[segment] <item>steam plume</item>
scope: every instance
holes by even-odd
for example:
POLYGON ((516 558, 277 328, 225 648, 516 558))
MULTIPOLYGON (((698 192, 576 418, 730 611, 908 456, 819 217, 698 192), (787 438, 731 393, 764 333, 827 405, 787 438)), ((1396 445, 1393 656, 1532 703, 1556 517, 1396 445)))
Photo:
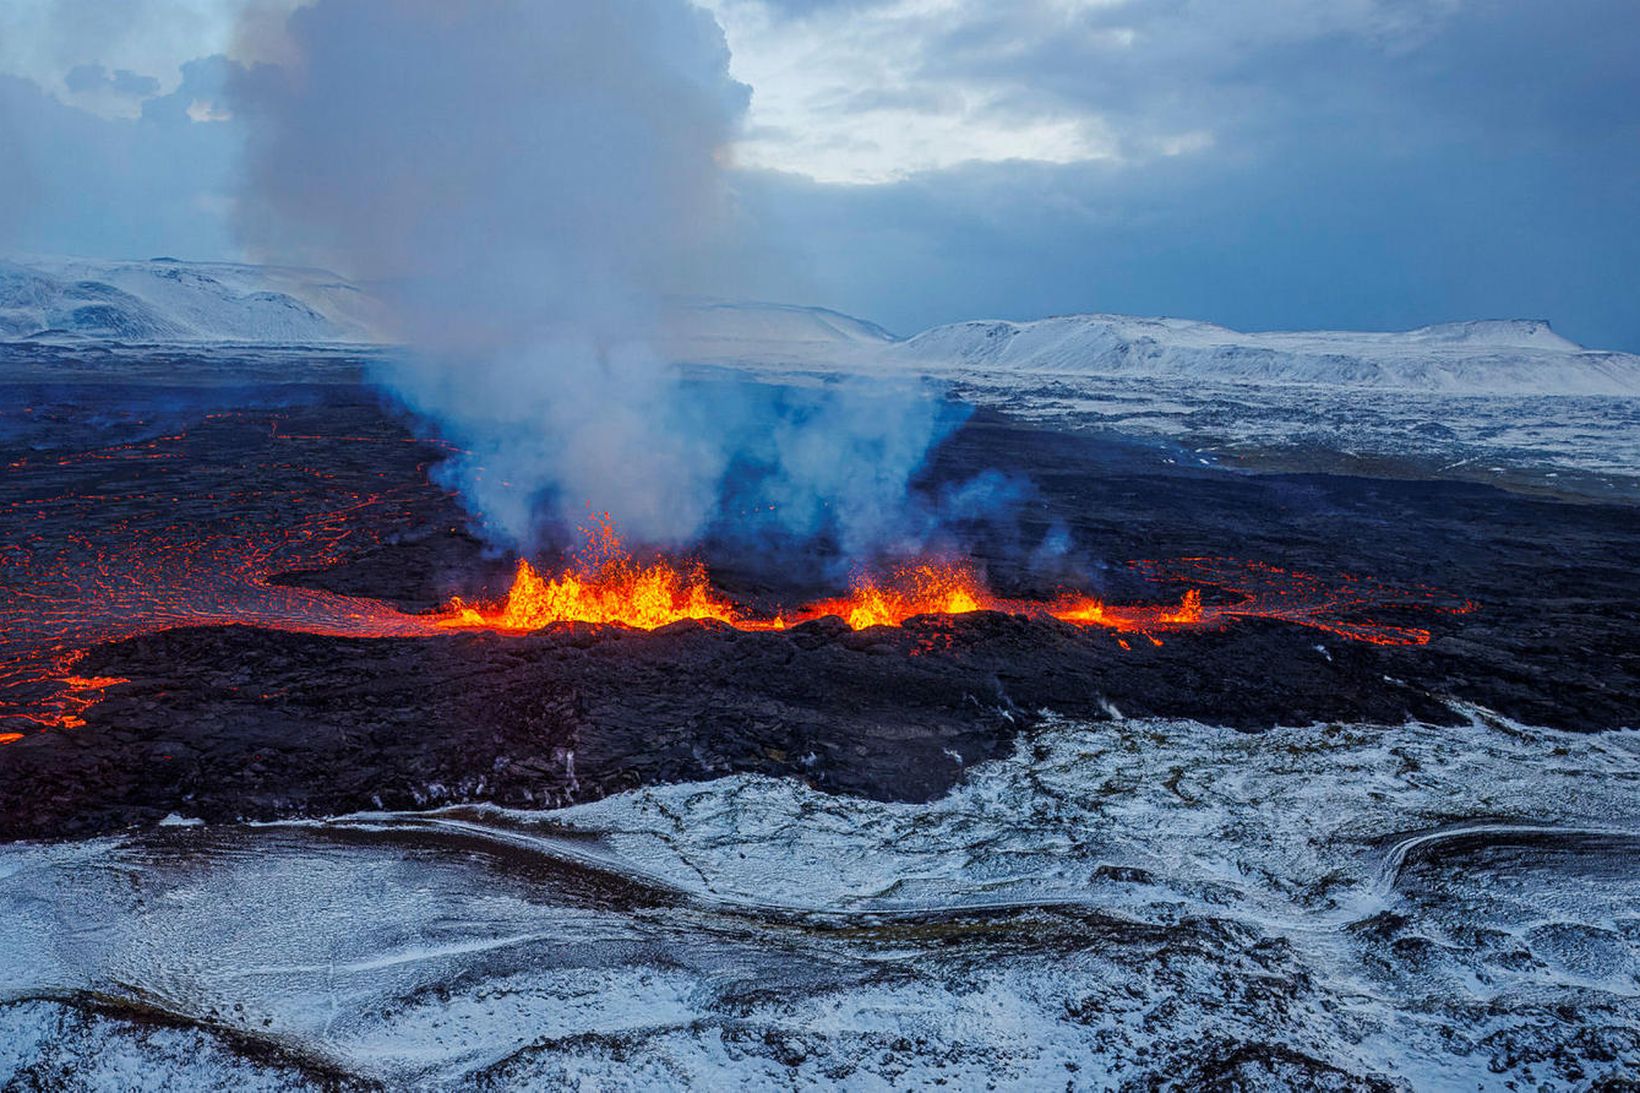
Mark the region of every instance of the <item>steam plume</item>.
POLYGON ((834 392, 787 404, 747 398, 740 388, 690 389, 650 347, 660 299, 686 289, 703 256, 718 253, 729 214, 723 152, 739 126, 750 92, 729 78, 724 37, 710 15, 685 0, 502 0, 476 5, 434 0, 320 0, 291 14, 279 43, 258 43, 256 55, 286 58, 248 71, 235 89, 235 109, 249 124, 250 186, 242 213, 250 245, 327 265, 367 281, 389 298, 410 356, 382 377, 402 400, 471 452, 444 468, 487 534, 508 547, 532 548, 547 525, 606 508, 633 539, 650 544, 686 543, 747 507, 748 493, 791 535, 830 530, 854 550, 882 539, 884 516, 903 504, 907 481, 940 428, 925 399, 871 402, 864 413, 834 392))

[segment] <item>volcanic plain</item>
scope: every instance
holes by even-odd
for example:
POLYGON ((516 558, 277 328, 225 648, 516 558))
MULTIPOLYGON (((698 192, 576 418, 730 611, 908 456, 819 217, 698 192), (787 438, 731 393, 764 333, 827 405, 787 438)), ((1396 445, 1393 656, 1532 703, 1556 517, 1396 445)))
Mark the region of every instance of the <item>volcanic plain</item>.
MULTIPOLYGON (((835 617, 754 633, 707 620, 647 631, 568 622, 528 634, 436 629, 427 620, 454 596, 477 602, 504 594, 516 559, 485 548, 436 472, 447 453, 364 383, 359 359, 266 352, 234 362, 165 352, 119 356, 34 347, 7 351, 0 448, 0 839, 106 832, 177 816, 224 822, 480 801, 541 807, 585 801, 633 788, 751 770, 880 801, 926 801, 947 792, 974 763, 1009 753, 1019 732, 1044 718, 1179 717, 1253 732, 1319 723, 1424 721, 1461 733, 1493 717, 1584 732, 1640 725, 1640 522, 1631 506, 1514 492, 1436 477, 1252 473, 1155 440, 1037 425, 977 409, 930 455, 916 485, 930 496, 989 471, 1015 484, 1007 504, 950 532, 999 596, 1045 602, 1071 588, 1121 603, 1175 603, 1194 587, 1210 609, 1256 593, 1282 610, 1143 635, 1023 613, 982 611, 857 630, 835 617), (1372 626, 1423 635, 1418 641, 1362 640, 1372 626)), ((826 542, 755 547, 718 535, 698 551, 720 593, 765 614, 843 591, 848 565, 826 542)))

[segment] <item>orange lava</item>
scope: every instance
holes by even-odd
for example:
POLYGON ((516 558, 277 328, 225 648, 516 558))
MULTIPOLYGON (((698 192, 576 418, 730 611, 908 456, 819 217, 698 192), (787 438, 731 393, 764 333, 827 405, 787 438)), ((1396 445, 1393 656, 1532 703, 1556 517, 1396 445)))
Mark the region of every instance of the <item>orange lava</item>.
POLYGON ((1119 631, 1148 633, 1154 630, 1199 625, 1205 621, 1199 589, 1187 590, 1177 605, 1111 605, 1098 598, 1079 596, 1068 597, 1049 607, 1046 613, 1063 621, 1080 625, 1097 626, 1119 631))
POLYGON ((79 728, 94 705, 126 681, 76 670, 89 647, 182 626, 245 625, 351 638, 424 637, 477 628, 518 633, 560 622, 610 623, 648 630, 686 619, 711 620, 746 630, 773 630, 834 614, 855 629, 901 625, 913 617, 991 611, 1046 617, 1108 633, 1124 648, 1158 644, 1172 631, 1224 628, 1248 620, 1275 620, 1379 645, 1419 645, 1432 639, 1423 617, 1472 610, 1474 605, 1430 587, 1389 585, 1358 576, 1323 577, 1257 562, 1208 557, 1130 563, 1158 589, 1158 603, 1116 604, 1079 592, 1040 602, 999 597, 969 562, 932 559, 856 579, 846 594, 776 614, 759 613, 720 594, 699 562, 640 561, 625 550, 605 517, 573 562, 551 576, 521 560, 509 593, 498 604, 453 603, 434 615, 409 614, 388 603, 279 582, 279 573, 323 570, 380 546, 392 535, 421 529, 442 510, 426 483, 384 471, 380 455, 412 442, 393 429, 354 437, 323 437, 285 428, 280 415, 215 414, 197 428, 221 432, 211 443, 247 444, 275 474, 246 476, 235 466, 190 460, 191 433, 178 433, 85 451, 32 453, 0 469, 18 487, 0 506, 7 535, 0 540, 0 745, 17 741, 22 733, 79 728))
POLYGON ((625 550, 606 514, 586 533, 589 543, 558 576, 547 577, 525 559, 518 562, 512 586, 502 601, 486 605, 454 600, 434 618, 438 626, 450 629, 487 629, 519 634, 563 622, 621 625, 637 629, 652 629, 685 620, 713 620, 745 630, 775 630, 829 616, 841 617, 853 630, 901 625, 913 617, 990 611, 1052 617, 1079 625, 1142 633, 1204 622, 1200 591, 1188 590, 1177 605, 1114 606, 1087 596, 1069 596, 1053 604, 999 597, 992 593, 973 566, 961 561, 925 561, 903 565, 882 574, 859 574, 846 595, 823 600, 771 617, 758 617, 715 593, 701 563, 658 560, 642 565, 625 550))
POLYGON ((1267 564, 1204 557, 1132 564, 1155 583, 1189 586, 1175 603, 1113 604, 1085 594, 1068 594, 1049 602, 995 596, 972 565, 964 562, 925 561, 904 565, 883 574, 858 576, 847 594, 769 617, 754 614, 716 593, 702 564, 661 559, 642 565, 624 549, 606 514, 588 534, 588 545, 562 573, 548 578, 526 561, 519 561, 512 587, 499 604, 468 604, 456 599, 433 619, 437 626, 449 629, 489 629, 519 634, 560 622, 605 623, 647 630, 684 620, 713 620, 744 630, 775 630, 829 616, 839 617, 853 629, 901 625, 915 617, 991 611, 1056 619, 1079 626, 1141 636, 1159 647, 1162 633, 1190 629, 1220 629, 1241 620, 1267 619, 1320 629, 1348 639, 1384 645, 1415 645, 1429 642, 1430 631, 1373 617, 1387 608, 1462 613, 1475 606, 1428 587, 1398 588, 1347 575, 1333 582, 1267 564))
POLYGON ((885 578, 864 576, 857 578, 848 595, 810 605, 793 617, 800 622, 832 615, 840 617, 854 630, 878 626, 897 626, 918 615, 939 614, 954 615, 1001 608, 972 568, 959 563, 926 562, 899 568, 885 578))
POLYGON ((112 686, 129 682, 127 678, 108 676, 81 676, 72 674, 61 677, 63 691, 59 698, 60 710, 55 719, 55 728, 78 728, 85 726, 84 711, 101 700, 103 691, 112 686))
POLYGON ((704 566, 697 562, 678 564, 664 559, 641 565, 622 545, 606 513, 591 528, 583 529, 588 541, 569 568, 554 578, 543 577, 527 560, 519 560, 510 592, 498 606, 469 605, 456 598, 435 622, 445 628, 484 628, 510 632, 526 632, 559 622, 618 624, 641 629, 652 629, 679 621, 712 619, 733 625, 746 624, 734 605, 714 594, 704 566))

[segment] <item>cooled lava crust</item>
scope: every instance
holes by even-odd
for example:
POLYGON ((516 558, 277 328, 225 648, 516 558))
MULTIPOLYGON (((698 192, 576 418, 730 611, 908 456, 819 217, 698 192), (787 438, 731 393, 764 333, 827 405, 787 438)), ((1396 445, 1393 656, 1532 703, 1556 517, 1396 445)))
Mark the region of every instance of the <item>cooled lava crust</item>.
MULTIPOLYGON (((1045 620, 985 612, 855 632, 832 619, 777 633, 742 633, 711 623, 683 623, 652 632, 567 625, 524 636, 464 632, 419 638, 329 636, 247 626, 178 626, 93 646, 73 668, 81 676, 123 679, 83 709, 83 724, 28 732, 0 749, 0 839, 66 836, 153 822, 171 813, 219 821, 484 800, 535 807, 581 801, 645 784, 751 771, 802 779, 822 789, 909 802, 936 797, 1045 717, 1171 716, 1254 731, 1279 724, 1423 720, 1465 731, 1476 705, 1522 721, 1582 731, 1640 725, 1639 520, 1631 507, 1530 497, 1434 479, 1242 473, 1189 465, 1188 454, 1095 433, 1052 432, 981 412, 937 450, 919 485, 931 491, 991 468, 1030 479, 1036 491, 1011 518, 966 529, 975 556, 1009 595, 1048 594, 1055 580, 1032 549, 1052 523, 1066 527, 1086 560, 1215 555, 1441 586, 1482 605, 1472 614, 1416 620, 1434 633, 1428 646, 1380 647, 1281 622, 1247 621, 1223 630, 1171 634, 1161 647, 1045 620)), ((392 526, 342 540, 327 565, 280 574, 278 582, 428 610, 455 592, 493 592, 509 568, 464 533, 454 501, 425 477, 440 451, 418 443, 364 388, 342 382, 229 393, 162 390, 189 443, 162 467, 181 522, 190 519, 190 489, 217 475, 269 486, 315 473, 358 477, 360 489, 394 490, 394 505, 361 508, 358 521, 391 517, 392 526)), ((106 464, 68 458, 45 474, 0 476, 0 503, 35 515, 26 533, 39 541, 86 532, 86 519, 120 520, 119 506, 73 508, 75 525, 54 527, 51 497, 116 495, 106 464)), ((827 558, 768 555, 714 542, 705 557, 725 591, 750 600, 800 601, 823 589, 827 558)), ((54 436, 82 428, 86 450, 99 444, 94 409, 157 396, 106 385, 16 391, 61 417, 54 436)), ((50 461, 11 430, 0 463, 50 461)), ((1130 601, 1145 592, 1113 565, 1104 578, 1130 601)))

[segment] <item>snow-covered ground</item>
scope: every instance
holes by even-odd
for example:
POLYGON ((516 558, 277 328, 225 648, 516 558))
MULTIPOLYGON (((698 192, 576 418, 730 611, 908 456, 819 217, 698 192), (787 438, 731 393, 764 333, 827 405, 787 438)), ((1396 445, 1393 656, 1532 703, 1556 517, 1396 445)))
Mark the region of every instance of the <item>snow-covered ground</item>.
POLYGON ((1640 356, 1588 350, 1556 334, 1542 321, 1491 321, 1451 323, 1398 333, 1310 331, 1306 332, 1243 333, 1205 322, 1085 314, 1028 322, 967 322, 930 329, 893 348, 891 358, 938 371, 1036 376, 1117 376, 1272 385, 1302 384, 1393 390, 1479 394, 1640 395, 1640 356))
POLYGON ((1107 315, 1066 316, 1028 322, 978 321, 939 326, 899 341, 878 328, 822 309, 745 303, 694 306, 683 310, 668 348, 679 359, 698 363, 759 366, 784 365, 871 372, 910 372, 958 378, 985 377, 997 385, 1057 382, 1094 377, 1171 386, 1200 383, 1497 396, 1591 395, 1640 397, 1640 355, 1586 349, 1556 334, 1545 321, 1482 321, 1445 324, 1406 332, 1299 332, 1243 333, 1206 322, 1107 315))
POLYGON ((713 311, 704 334, 677 338, 668 348, 680 360, 777 378, 835 373, 932 376, 967 401, 1059 427, 1110 430, 1162 440, 1203 464, 1463 478, 1537 490, 1630 500, 1640 498, 1640 356, 1582 349, 1539 322, 1462 323, 1392 334, 1331 332, 1243 334, 1207 323, 1082 315, 1029 323, 983 322, 939 327, 901 342, 864 339, 853 332, 820 338, 818 323, 774 350, 756 305, 713 311))
MULTIPOLYGON (((1093 314, 1055 317, 1026 322, 974 321, 938 326, 901 341, 871 322, 827 309, 784 304, 674 299, 657 332, 667 353, 687 362, 814 367, 959 376, 1013 376, 1025 381, 1093 376, 1272 386, 1304 385, 1480 395, 1640 395, 1640 355, 1585 349, 1536 320, 1469 321, 1393 333, 1328 331, 1245 333, 1202 321, 1093 314)), ((364 290, 322 270, 154 259, 142 261, 63 259, 0 260, 0 339, 73 338, 146 343, 319 343, 380 341, 388 328, 385 306, 364 290)))
POLYGON ((841 365, 868 363, 897 342, 893 336, 873 323, 827 309, 791 305, 719 301, 678 301, 662 323, 663 346, 676 359, 700 362, 743 362, 804 367, 835 362, 841 365))
POLYGON ((1559 735, 1476 713, 1471 727, 1323 725, 1248 735, 1188 722, 1053 723, 931 805, 896 805, 821 794, 789 781, 750 776, 643 790, 557 812, 524 813, 479 807, 262 827, 172 827, 119 839, 0 849, 0 1081, 56 1077, 98 1087, 242 1088, 251 1057, 266 1085, 338 1070, 397 1088, 744 1085, 760 1088, 840 1081, 854 1088, 978 1087, 1106 1089, 1156 1075, 1195 1085, 1227 1069, 1250 1089, 1353 1088, 1370 1076, 1401 1089, 1563 1088, 1640 1071, 1640 735, 1559 735))

